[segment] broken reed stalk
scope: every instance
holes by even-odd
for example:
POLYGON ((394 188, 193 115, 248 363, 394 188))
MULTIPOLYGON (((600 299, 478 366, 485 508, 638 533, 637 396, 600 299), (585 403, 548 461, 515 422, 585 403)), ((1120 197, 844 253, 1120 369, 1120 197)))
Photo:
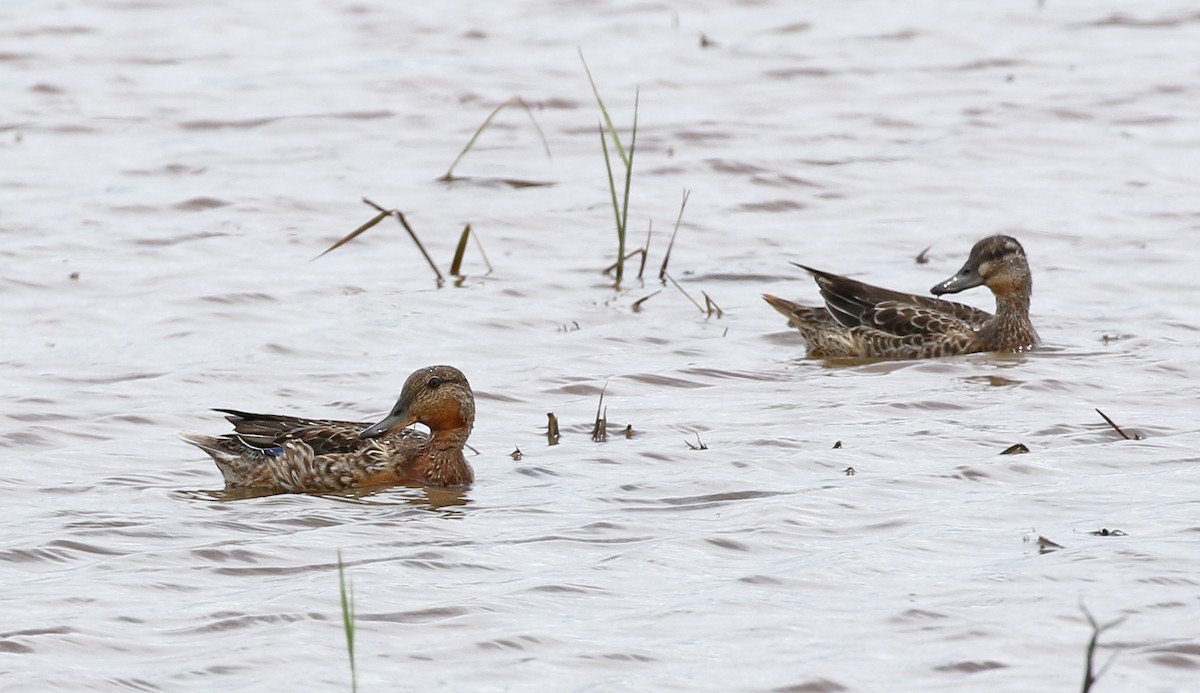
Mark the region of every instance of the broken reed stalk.
POLYGON ((1099 636, 1106 631, 1124 622, 1125 616, 1101 626, 1087 609, 1081 605, 1080 607, 1093 631, 1086 650, 1084 679, 1081 691, 1085 693, 1089 693, 1093 684, 1106 672, 1116 658, 1115 652, 1098 671, 1093 672, 1095 651, 1099 636))
POLYGON ((504 108, 515 105, 521 106, 529 117, 544 147, 547 157, 551 159, 551 153, 548 141, 529 107, 520 96, 515 96, 498 105, 485 119, 450 166, 445 174, 436 180, 443 182, 450 182, 459 179, 453 175, 453 170, 473 147, 478 139, 496 117, 504 108))
POLYGON ((592 434, 592 440, 595 442, 605 442, 607 439, 607 433, 606 408, 603 408, 603 401, 607 385, 607 381, 602 389, 598 403, 596 418, 592 434))
POLYGON ((367 222, 363 224, 328 248, 310 261, 318 259, 348 242, 352 240, 362 233, 376 225, 385 218, 391 214, 386 210, 381 210, 377 215, 367 222))
MULTIPOLYGON (((646 252, 644 248, 639 248, 627 254, 624 259, 627 260, 640 254, 643 258, 642 263, 644 267, 646 252)), ((611 274, 617 267, 619 263, 613 262, 602 271, 602 274, 611 274)))
POLYGON ((548 418, 548 422, 547 437, 549 445, 557 445, 560 438, 560 433, 558 421, 556 416, 552 411, 547 414, 548 418))
POLYGON ((638 113, 640 101, 640 88, 635 91, 635 101, 630 146, 627 153, 622 145, 618 133, 604 104, 581 49, 579 53, 590 84, 602 114, 603 123, 598 126, 613 207, 618 241, 618 247, 615 280, 615 285, 619 288, 624 276, 624 266, 628 210, 637 133, 638 113), (619 201, 617 187, 607 141, 610 136, 625 171, 623 193, 619 201))
POLYGON ((357 690, 356 664, 354 643, 355 637, 355 612, 352 579, 347 579, 340 549, 337 553, 340 598, 343 622, 343 628, 345 633, 352 681, 352 693, 357 690))
POLYGON ((657 295, 662 292, 662 289, 658 289, 650 294, 639 299, 634 302, 631 307, 633 312, 640 312, 642 304, 649 299, 657 295))
POLYGON ((313 259, 317 259, 352 240, 362 233, 376 225, 388 216, 395 216, 408 233, 415 244, 435 274, 440 287, 444 282, 444 278, 412 228, 408 223, 403 214, 397 209, 386 209, 369 199, 364 197, 362 201, 377 210, 378 214, 369 221, 359 227, 352 232, 335 243, 313 259))
POLYGON ((716 313, 718 318, 723 318, 723 311, 719 306, 703 289, 701 292, 705 299, 706 317, 711 317, 714 311, 716 313))
POLYGON ((659 279, 662 280, 666 275, 667 268, 674 242, 676 238, 685 208, 690 195, 690 189, 684 189, 682 201, 678 216, 674 226, 662 264, 660 268, 659 279))

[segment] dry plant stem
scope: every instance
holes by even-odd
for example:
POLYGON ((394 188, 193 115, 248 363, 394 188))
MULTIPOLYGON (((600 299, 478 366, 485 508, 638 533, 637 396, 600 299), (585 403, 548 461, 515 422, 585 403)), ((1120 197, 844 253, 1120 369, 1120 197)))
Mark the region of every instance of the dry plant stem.
POLYGON ((685 289, 674 280, 672 276, 668 274, 662 275, 668 280, 690 301, 703 313, 706 312, 704 307, 700 305, 697 301, 688 294, 685 289))
POLYGON ((1093 631, 1086 650, 1085 669, 1085 674, 1082 687, 1082 693, 1089 693, 1093 684, 1106 672, 1115 659, 1116 653, 1097 671, 1093 672, 1095 651, 1098 639, 1101 634, 1123 622, 1125 618, 1123 617, 1101 626, 1087 609, 1081 605, 1080 607, 1088 621, 1093 631))
POLYGON ((406 230, 420 251, 435 274, 440 286, 445 280, 434 262, 420 241, 415 232, 408 223, 403 213, 398 210, 393 210, 393 212, 401 224, 406 230))
POLYGON ((666 274, 667 268, 674 242, 676 238, 685 208, 690 195, 690 189, 684 189, 682 201, 675 225, 669 241, 667 250, 660 268, 659 279, 662 280, 666 274))
POLYGON ((640 280, 642 280, 644 271, 648 257, 648 248, 649 250, 652 234, 653 226, 653 222, 651 219, 648 225, 647 239, 644 246, 642 249, 642 255, 637 277, 640 280))
POLYGON ((460 272, 462 262, 469 237, 471 233, 471 225, 468 223, 464 228, 462 232, 454 254, 449 272, 453 276, 462 276, 460 272))
POLYGON ((475 241, 476 246, 479 251, 487 269, 487 274, 491 274, 494 269, 489 260, 484 249, 478 232, 475 231, 471 234, 475 241))
MULTIPOLYGON (((625 261, 639 254, 643 256, 643 266, 645 261, 644 259, 646 252, 642 247, 627 254, 624 258, 625 261)), ((618 263, 614 262, 605 268, 602 272, 602 274, 608 274, 614 271, 617 267, 618 263)))
POLYGON ((313 260, 320 258, 355 238, 362 233, 376 225, 385 218, 390 215, 389 211, 381 209, 377 215, 368 221, 312 259, 313 260))
POLYGON ((520 96, 514 96, 496 107, 487 117, 479 127, 450 166, 445 174, 437 180, 447 182, 455 180, 453 170, 472 148, 478 139, 500 111, 509 106, 518 105, 522 107, 529 117, 542 143, 548 158, 552 158, 548 141, 529 107, 520 96))
POLYGON ((711 317, 714 311, 719 319, 723 317, 723 311, 719 306, 703 289, 701 292, 705 299, 706 317, 711 317))
POLYGON ((1129 440, 1133 438, 1128 435, 1110 418, 1100 410, 1097 407, 1095 410, 1117 433, 1121 435, 1123 439, 1129 440))
POLYGON ((662 289, 658 289, 652 293, 637 300, 631 305, 633 312, 640 312, 642 304, 649 299, 657 295, 662 292, 662 289))
POLYGON ((603 406, 603 401, 607 385, 607 380, 601 391, 598 403, 596 418, 592 434, 592 438, 594 442, 603 442, 607 439, 606 428, 606 410, 603 406))

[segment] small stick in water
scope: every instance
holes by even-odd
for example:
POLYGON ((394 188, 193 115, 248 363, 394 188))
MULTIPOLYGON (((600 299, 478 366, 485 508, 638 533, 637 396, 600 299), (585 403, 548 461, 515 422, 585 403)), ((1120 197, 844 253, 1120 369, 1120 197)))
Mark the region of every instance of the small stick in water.
POLYGON ((1132 437, 1126 434, 1116 423, 1100 410, 1097 407, 1095 410, 1117 433, 1121 435, 1123 439, 1129 440, 1136 439, 1140 439, 1140 436, 1136 437, 1132 437))
POLYGON ((548 424, 547 437, 549 445, 557 445, 560 438, 559 424, 556 416, 552 411, 547 414, 548 418, 548 424))

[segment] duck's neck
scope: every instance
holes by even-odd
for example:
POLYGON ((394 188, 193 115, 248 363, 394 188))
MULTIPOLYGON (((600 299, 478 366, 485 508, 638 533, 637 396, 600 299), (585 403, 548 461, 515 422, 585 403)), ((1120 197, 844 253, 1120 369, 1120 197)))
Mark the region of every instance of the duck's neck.
POLYGON ((996 314, 982 329, 984 340, 996 345, 998 350, 1015 351, 1022 351, 1037 344, 1038 338, 1029 316, 1030 298, 1030 291, 1013 291, 996 294, 996 314))
POLYGON ((473 483, 473 472, 463 455, 463 449, 472 428, 471 423, 458 428, 433 431, 429 441, 419 454, 416 465, 427 483, 436 486, 457 486, 473 483))

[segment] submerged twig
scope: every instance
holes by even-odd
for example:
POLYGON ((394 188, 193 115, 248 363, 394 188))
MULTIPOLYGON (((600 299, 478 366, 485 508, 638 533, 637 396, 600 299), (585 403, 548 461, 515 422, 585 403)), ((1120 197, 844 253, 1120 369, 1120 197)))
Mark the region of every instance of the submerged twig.
POLYGON ((702 441, 698 433, 695 434, 697 443, 698 444, 694 445, 689 441, 685 439, 685 444, 687 444, 690 449, 695 450, 707 450, 708 446, 702 441))
POLYGON ((926 264, 929 262, 928 253, 931 249, 933 245, 930 245, 923 250, 916 256, 915 260, 916 264, 926 264))
POLYGON ((1086 650, 1085 667, 1085 673, 1081 693, 1089 693, 1093 684, 1107 671, 1117 656, 1116 651, 1099 670, 1093 673, 1095 649, 1100 635, 1123 622, 1125 617, 1120 618, 1103 625, 1099 624, 1085 606, 1079 605, 1093 631, 1086 650))
POLYGON ((676 238, 687 202, 690 196, 690 189, 684 189, 681 205, 668 245, 659 273, 659 279, 661 280, 666 276, 667 268, 674 242, 676 238))

